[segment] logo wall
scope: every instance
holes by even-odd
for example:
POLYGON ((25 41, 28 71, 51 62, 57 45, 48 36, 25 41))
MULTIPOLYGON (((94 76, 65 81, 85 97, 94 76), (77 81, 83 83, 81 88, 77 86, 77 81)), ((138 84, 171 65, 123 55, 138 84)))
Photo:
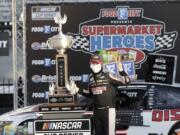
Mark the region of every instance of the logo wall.
MULTIPOLYGON (((161 19, 157 20, 152 17, 151 18, 144 16, 144 12, 150 12, 150 15, 155 16, 150 9, 154 6, 149 2, 147 10, 141 5, 131 3, 127 6, 115 6, 118 5, 128 4, 126 3, 118 3, 117 1, 116 5, 113 3, 109 3, 105 4, 100 7, 98 3, 91 4, 65 5, 61 7, 57 2, 55 5, 41 4, 38 6, 34 4, 27 4, 27 16, 26 20, 27 34, 27 45, 26 49, 27 55, 27 89, 28 95, 27 100, 28 104, 36 104, 42 102, 47 102, 44 92, 47 92, 49 87, 49 82, 56 82, 56 67, 55 56, 58 52, 45 42, 48 38, 53 36, 58 33, 58 26, 54 22, 53 17, 61 12, 62 16, 67 13, 68 19, 67 23, 63 27, 63 33, 71 35, 74 37, 72 48, 67 51, 69 63, 69 67, 68 72, 70 80, 74 80, 80 88, 85 88, 88 81, 88 76, 90 72, 89 65, 89 56, 95 52, 103 49, 123 53, 128 53, 135 62, 136 73, 138 74, 138 78, 142 80, 146 78, 147 65, 150 54, 157 54, 163 52, 164 55, 179 54, 174 43, 179 44, 177 39, 178 33, 177 31, 179 26, 178 21, 173 23, 175 26, 173 30, 165 30, 173 27, 170 23, 166 29, 166 23, 161 21, 161 19), (137 6, 142 8, 133 8, 133 5, 137 7, 137 6), (171 50, 172 54, 169 54, 168 50, 171 50)), ((132 77, 134 74, 134 67, 132 68, 133 63, 125 63, 125 68, 132 77)), ((167 11, 167 20, 164 20, 169 23, 171 14, 167 11)), ((163 8, 162 12, 158 12, 158 15, 163 18, 162 13, 166 12, 163 8)), ((5 41, 1 42, 1 47, 5 47, 5 41)), ((111 64, 108 68, 114 68, 111 64)), ((169 8, 173 5, 169 3, 169 8)), ((157 11, 157 7, 155 7, 155 12, 157 11)), ((177 69, 177 75, 180 73, 177 69)), ((180 82, 180 77, 177 77, 180 82)))
POLYGON ((100 10, 99 17, 82 23, 79 26, 79 34, 70 34, 74 36, 74 41, 71 49, 77 51, 81 51, 85 53, 93 53, 100 50, 104 49, 108 50, 111 49, 115 49, 118 51, 123 51, 131 54, 132 50, 135 55, 135 61, 138 66, 135 67, 139 69, 141 65, 146 59, 146 53, 154 53, 159 52, 163 50, 169 50, 174 48, 174 44, 176 40, 178 33, 175 31, 166 32, 166 25, 164 22, 143 16, 144 12, 143 8, 131 8, 127 6, 118 6, 114 8, 105 8, 100 10))
POLYGON ((48 90, 50 81, 51 82, 55 82, 56 80, 56 75, 55 68, 56 63, 55 58, 56 50, 46 43, 47 39, 52 36, 58 33, 58 25, 54 23, 54 17, 55 15, 59 15, 60 11, 60 6, 58 5, 50 5, 52 6, 46 5, 47 4, 37 6, 37 5, 30 4, 28 5, 27 6, 27 13, 26 11, 27 16, 26 20, 27 34, 27 44, 26 51, 27 55, 26 59, 27 67, 27 94, 28 92, 27 100, 28 104, 35 104, 45 102, 47 102, 49 89, 48 90))

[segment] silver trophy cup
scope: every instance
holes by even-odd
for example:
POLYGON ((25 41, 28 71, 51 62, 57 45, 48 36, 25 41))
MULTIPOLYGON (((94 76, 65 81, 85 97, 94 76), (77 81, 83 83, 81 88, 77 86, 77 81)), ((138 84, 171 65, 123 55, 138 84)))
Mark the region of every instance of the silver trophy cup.
POLYGON ((66 53, 66 50, 71 47, 73 41, 73 37, 68 35, 63 34, 62 29, 62 25, 66 23, 67 19, 67 16, 61 17, 61 15, 54 17, 55 23, 59 24, 59 33, 49 38, 47 42, 51 47, 57 50, 58 54, 57 56, 56 54, 56 72, 57 80, 55 85, 54 90, 49 96, 49 103, 55 103, 68 104, 66 103, 72 104, 76 101, 74 101, 74 96, 69 94, 66 89, 65 87, 67 82, 68 82, 68 57, 66 53))

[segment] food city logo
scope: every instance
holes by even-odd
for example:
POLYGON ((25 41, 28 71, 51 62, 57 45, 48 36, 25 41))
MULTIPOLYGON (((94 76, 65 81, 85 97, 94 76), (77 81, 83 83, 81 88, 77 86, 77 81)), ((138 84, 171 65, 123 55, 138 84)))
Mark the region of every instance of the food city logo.
POLYGON ((33 60, 32 59, 32 64, 31 62, 32 66, 39 66, 50 67, 56 64, 56 61, 54 59, 48 58, 43 58, 45 59, 33 60))
POLYGON ((32 98, 37 99, 48 99, 48 97, 49 91, 44 91, 46 92, 33 92, 32 94, 32 98))
POLYGON ((32 78, 32 82, 37 83, 41 83, 54 82, 56 81, 56 75, 33 75, 32 78))
POLYGON ((165 30, 166 26, 164 22, 143 16, 144 12, 143 8, 131 8, 127 6, 118 6, 115 8, 105 8, 100 10, 99 17, 82 23, 79 26, 79 34, 71 34, 74 38, 73 44, 71 49, 77 51, 82 51, 86 53, 92 53, 101 50, 105 49, 106 50, 115 49, 120 52, 124 52, 128 53, 133 51, 135 55, 134 54, 136 64, 142 64, 146 59, 146 53, 150 53, 159 52, 163 50, 168 50, 173 49, 178 34, 177 31, 167 32, 165 30))
POLYGON ((74 82, 78 81, 83 82, 88 82, 89 76, 89 74, 83 74, 81 75, 71 75, 69 76, 69 80, 76 81, 74 82))
POLYGON ((53 49, 50 45, 45 42, 40 42, 42 43, 38 42, 33 42, 31 45, 32 50, 36 50, 34 51, 41 50, 53 50, 53 49))
POLYGON ((31 28, 31 32, 35 33, 39 33, 50 34, 56 32, 58 32, 58 27, 57 26, 45 25, 43 27, 39 26, 36 26, 31 28))

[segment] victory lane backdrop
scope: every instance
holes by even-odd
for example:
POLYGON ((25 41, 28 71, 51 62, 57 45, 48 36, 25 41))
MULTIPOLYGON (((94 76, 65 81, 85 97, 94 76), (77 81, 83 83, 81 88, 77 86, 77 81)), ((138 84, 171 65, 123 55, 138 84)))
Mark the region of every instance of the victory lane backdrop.
MULTIPOLYGON (((114 46, 117 50, 120 48, 136 48, 146 55, 137 62, 138 67, 136 71, 139 79, 145 79, 148 69, 147 59, 149 53, 174 55, 178 56, 180 51, 178 47, 180 40, 178 35, 179 31, 180 20, 177 16, 177 13, 180 12, 180 2, 171 2, 167 3, 163 2, 133 2, 125 3, 121 2, 109 3, 104 3, 100 2, 98 3, 68 3, 51 5, 41 4, 27 4, 27 18, 26 22, 27 34, 27 45, 26 49, 27 55, 27 82, 28 104, 34 104, 42 102, 47 102, 47 97, 49 82, 56 80, 55 63, 54 65, 55 56, 57 52, 46 44, 47 39, 58 33, 58 25, 55 24, 52 16, 60 10, 62 17, 65 13, 67 16, 67 22, 62 26, 63 33, 71 35, 75 38, 72 48, 67 51, 68 55, 69 69, 69 77, 77 82, 78 86, 82 88, 87 86, 87 76, 90 72, 89 65, 89 55, 101 49, 112 49, 114 46), (152 30, 150 34, 146 34, 147 30, 138 37, 138 29, 135 34, 134 32, 129 30, 128 33, 111 35, 114 31, 104 31, 100 34, 94 33, 90 33, 89 29, 99 25, 98 29, 102 30, 106 26, 110 26, 116 29, 119 27, 127 28, 132 27, 132 29, 148 28, 152 30), (133 40, 133 44, 127 44, 129 39, 133 40), (51 11, 46 7, 52 7, 51 11), (110 39, 114 44, 109 43, 110 39), (111 8, 113 12, 108 12, 111 8), (119 43, 123 40, 123 43, 119 43), (136 43, 138 39, 139 43, 136 43)), ((175 82, 180 83, 180 72, 176 71, 175 82)), ((180 65, 179 60, 177 60, 177 65, 180 65)))

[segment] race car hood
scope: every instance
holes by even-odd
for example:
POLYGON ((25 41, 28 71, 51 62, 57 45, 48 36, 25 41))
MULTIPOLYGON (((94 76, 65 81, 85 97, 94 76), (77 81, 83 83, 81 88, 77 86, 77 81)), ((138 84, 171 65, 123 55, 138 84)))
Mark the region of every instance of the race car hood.
POLYGON ((15 110, 5 113, 0 116, 0 121, 13 121, 14 118, 19 115, 23 115, 21 116, 28 114, 30 114, 41 115, 38 113, 39 107, 41 104, 37 104, 39 105, 34 105, 25 107, 15 110))

